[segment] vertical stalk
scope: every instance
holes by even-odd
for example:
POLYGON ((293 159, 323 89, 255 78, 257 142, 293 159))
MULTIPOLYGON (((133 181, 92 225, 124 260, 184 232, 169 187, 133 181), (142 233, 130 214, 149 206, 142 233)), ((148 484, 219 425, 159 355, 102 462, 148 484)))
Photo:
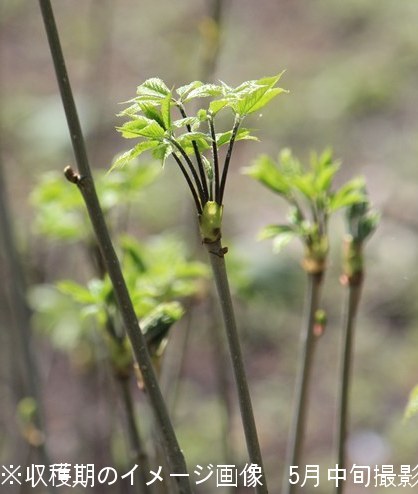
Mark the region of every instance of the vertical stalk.
POLYGON ((137 472, 137 481, 135 484, 137 492, 141 494, 146 494, 149 488, 146 484, 147 480, 146 474, 150 471, 148 457, 143 444, 141 438, 135 415, 134 405, 130 388, 130 383, 129 378, 119 378, 118 382, 125 411, 129 436, 129 440, 134 456, 135 463, 139 465, 137 472))
MULTIPOLYGON (((346 440, 348 431, 349 413, 349 398, 354 337, 355 323, 361 296, 362 282, 360 279, 358 283, 353 283, 349 282, 346 306, 345 310, 342 341, 339 380, 338 399, 337 422, 337 463, 339 468, 346 468, 346 440)), ((342 494, 344 490, 344 482, 339 482, 335 489, 335 494, 342 494)))
MULTIPOLYGON (((187 474, 187 469, 183 454, 178 443, 150 358, 144 336, 139 328, 138 322, 105 221, 98 199, 87 155, 83 136, 67 72, 56 25, 50 0, 38 0, 41 10, 64 108, 66 115, 79 174, 68 168, 66 172, 66 177, 77 185, 83 196, 96 237, 110 278, 112 283, 125 328, 130 339, 135 357, 137 361, 143 377, 153 414, 160 431, 167 457, 172 473, 187 474)), ((191 486, 187 476, 177 477, 179 491, 183 494, 191 494, 191 486)))
POLYGON ((250 462, 258 465, 262 470, 264 478, 264 484, 255 486, 257 494, 267 494, 268 491, 264 474, 264 470, 257 432, 249 390, 237 328, 229 285, 224 256, 225 251, 222 247, 220 239, 212 243, 205 243, 208 252, 223 316, 227 339, 232 362, 234 375, 237 387, 238 397, 244 431, 250 462))
POLYGON ((305 310, 305 328, 302 334, 300 356, 295 388, 295 392, 294 413, 293 413, 288 445, 286 468, 283 481, 283 494, 293 494, 296 490, 297 486, 289 482, 288 475, 290 466, 300 466, 303 445, 309 398, 309 381, 312 370, 313 358, 316 338, 313 331, 315 320, 315 314, 319 306, 320 295, 323 273, 308 273, 308 281, 306 293, 305 310))

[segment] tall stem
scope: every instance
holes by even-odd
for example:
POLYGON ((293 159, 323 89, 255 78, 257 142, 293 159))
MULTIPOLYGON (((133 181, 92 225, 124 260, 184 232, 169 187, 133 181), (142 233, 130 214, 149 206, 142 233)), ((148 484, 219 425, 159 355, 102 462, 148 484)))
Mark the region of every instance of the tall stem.
POLYGON ((134 405, 130 388, 130 383, 129 379, 119 378, 121 379, 117 379, 121 394, 121 396, 125 411, 129 436, 129 440, 134 456, 135 463, 139 465, 137 472, 136 479, 138 483, 135 490, 140 494, 146 494, 148 490, 146 473, 150 471, 149 466, 148 456, 143 445, 136 418, 134 405))
MULTIPOLYGON (((257 432, 249 390, 237 328, 229 285, 224 256, 224 249, 222 248, 221 241, 219 240, 213 243, 205 243, 208 251, 223 316, 227 339, 232 362, 234 375, 237 387, 238 397, 245 437, 250 461, 261 468, 264 476, 264 470, 257 432)), ((263 485, 256 485, 256 491, 259 494, 268 494, 265 476, 263 485)))
MULTIPOLYGON (((344 318, 343 335, 342 340, 338 396, 337 425, 337 460, 338 468, 346 469, 346 440, 348 431, 349 411, 349 398, 351 374, 352 358, 356 317, 361 296, 362 282, 353 284, 349 284, 344 318)), ((342 494, 344 490, 344 482, 339 482, 335 490, 335 494, 342 494)))
POLYGON ((309 273, 306 293, 305 312, 305 327, 302 333, 301 346, 295 389, 295 399, 288 445, 286 469, 283 481, 283 494, 293 494, 296 490, 297 486, 289 482, 288 474, 290 466, 300 466, 302 452, 309 397, 309 380, 311 375, 312 369, 313 356, 315 347, 315 336, 313 331, 315 320, 315 314, 319 306, 320 294, 320 290, 322 282, 322 273, 309 273))
MULTIPOLYGON (((110 278, 113 286, 125 328, 130 339, 134 354, 142 374, 153 413, 160 430, 168 461, 173 473, 186 474, 187 470, 183 454, 180 448, 153 368, 144 337, 139 327, 137 319, 104 218, 98 199, 93 180, 77 112, 72 93, 50 0, 39 0, 41 10, 65 112, 78 168, 79 174, 75 174, 70 168, 67 173, 67 177, 77 184, 83 196, 96 237, 110 278)), ((179 492, 186 494, 191 494, 191 488, 188 476, 175 477, 178 481, 179 492)))
POLYGON ((223 203, 223 199, 229 167, 230 162, 235 141, 241 122, 241 117, 238 115, 236 115, 227 151, 221 179, 219 190, 215 190, 215 199, 217 203, 221 205, 223 203))

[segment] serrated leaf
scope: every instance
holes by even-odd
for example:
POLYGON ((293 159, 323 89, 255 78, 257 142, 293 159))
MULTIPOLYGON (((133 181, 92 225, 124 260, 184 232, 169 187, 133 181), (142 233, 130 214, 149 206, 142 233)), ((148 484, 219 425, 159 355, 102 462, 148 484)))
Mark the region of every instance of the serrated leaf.
POLYGON ((157 122, 160 126, 166 128, 165 125, 164 118, 161 111, 158 108, 155 104, 149 103, 139 103, 138 105, 141 111, 143 112, 144 116, 151 120, 153 120, 157 122))
MULTIPOLYGON (((235 139, 236 141, 241 140, 253 140, 258 141, 258 138, 250 134, 250 130, 245 128, 240 128, 237 133, 235 139)), ((232 135, 232 131, 227 131, 227 132, 216 134, 216 142, 218 147, 220 147, 226 144, 230 141, 232 135)))
POLYGON ((418 413, 418 385, 412 389, 409 398, 404 414, 404 419, 407 420, 417 415, 418 413))
POLYGON ((264 90, 264 88, 260 88, 252 94, 247 96, 236 105, 236 110, 239 115, 245 116, 261 109, 276 96, 286 91, 281 88, 276 88, 272 89, 264 90))
POLYGON ((253 165, 244 169, 244 173, 257 180, 270 189, 275 192, 286 197, 290 193, 291 189, 287 179, 280 171, 273 160, 266 155, 262 155, 255 161, 253 165))
POLYGON ((234 106, 235 111, 240 115, 244 116, 254 112, 262 108, 272 99, 279 94, 286 91, 281 88, 274 88, 275 85, 281 77, 282 73, 281 74, 271 77, 262 78, 256 81, 249 81, 238 87, 236 91, 240 94, 240 98, 234 106))
POLYGON ((177 94, 179 95, 182 101, 188 96, 190 92, 202 86, 204 84, 200 81, 194 81, 186 85, 180 87, 176 89, 177 94))
POLYGON ((230 105, 231 101, 227 99, 218 99, 220 100, 215 100, 210 102, 209 107, 209 111, 214 115, 216 115, 220 110, 229 105, 230 105))
POLYGON ((161 140, 165 135, 165 129, 155 121, 151 121, 151 123, 145 127, 140 131, 140 135, 144 137, 147 137, 156 140, 161 140))
POLYGON ((201 121, 198 117, 187 117, 185 118, 179 119, 172 122, 173 127, 180 128, 190 126, 191 130, 195 131, 199 128, 201 121))
POLYGON ((185 150, 187 154, 194 152, 193 146, 193 142, 195 143, 200 151, 203 151, 210 148, 211 138, 204 133, 200 132, 187 132, 187 133, 180 135, 176 140, 179 145, 185 150))
POLYGON ((122 167, 134 159, 139 156, 144 152, 155 148, 159 145, 158 141, 149 140, 147 141, 143 141, 138 144, 133 148, 125 152, 115 159, 110 169, 110 171, 114 170, 115 168, 122 167))
POLYGON ((137 89, 137 96, 149 96, 154 97, 158 99, 161 99, 167 96, 170 92, 169 88, 166 85, 161 79, 157 78, 150 78, 140 85, 137 89))
POLYGON ((142 136, 142 130, 148 126, 148 125, 154 121, 144 116, 139 116, 133 120, 126 122, 120 127, 115 128, 121 133, 124 138, 137 138, 142 136))
POLYGON ((186 102, 191 100, 195 98, 214 97, 221 96, 223 93, 223 87, 218 85, 212 84, 203 84, 195 88, 188 93, 187 97, 182 99, 182 101, 186 102))

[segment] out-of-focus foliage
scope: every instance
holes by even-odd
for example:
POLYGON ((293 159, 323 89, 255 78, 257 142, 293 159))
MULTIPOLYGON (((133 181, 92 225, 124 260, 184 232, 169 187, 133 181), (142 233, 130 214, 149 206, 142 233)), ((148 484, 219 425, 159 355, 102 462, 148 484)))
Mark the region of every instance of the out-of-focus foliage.
MULTIPOLYGON (((75 241, 85 239, 89 236, 91 229, 89 225, 86 209, 81 195, 76 188, 63 179, 63 175, 56 172, 49 172, 42 176, 40 182, 31 194, 32 203, 36 209, 35 229, 41 234, 49 237, 67 241, 71 240, 75 241)), ((136 162, 133 166, 122 170, 116 170, 111 176, 103 172, 96 174, 97 190, 104 213, 109 216, 116 207, 120 210, 136 202, 141 194, 141 190, 152 182, 160 171, 157 163, 140 164, 136 162)))
POLYGON ((339 164, 333 160, 331 151, 327 150, 319 155, 312 153, 309 167, 305 170, 301 163, 292 154, 290 150, 285 149, 279 154, 278 163, 265 155, 258 158, 252 166, 245 169, 245 173, 255 179, 286 200, 290 207, 287 224, 271 225, 264 228, 260 235, 262 239, 273 238, 276 251, 280 249, 294 238, 300 238, 307 249, 309 258, 316 259, 320 262, 327 254, 329 246, 327 227, 330 215, 340 209, 364 202, 364 180, 360 178, 353 179, 334 191, 332 189, 334 177, 339 168, 339 164))

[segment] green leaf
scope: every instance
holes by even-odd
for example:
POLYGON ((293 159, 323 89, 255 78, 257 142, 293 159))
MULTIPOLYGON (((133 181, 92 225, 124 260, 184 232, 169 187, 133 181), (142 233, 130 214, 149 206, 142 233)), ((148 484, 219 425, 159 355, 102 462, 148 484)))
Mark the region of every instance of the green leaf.
POLYGON ((164 119, 164 118, 161 112, 155 104, 151 103, 139 103, 139 108, 148 119, 156 121, 160 126, 165 128, 164 119))
POLYGON ((70 280, 64 280, 57 283, 57 287, 61 293, 71 296, 73 300, 81 304, 93 304, 97 303, 97 299, 95 295, 88 289, 84 286, 70 280))
POLYGON ((215 115, 222 109, 231 103, 230 100, 226 99, 218 99, 220 100, 215 100, 210 102, 209 107, 209 111, 214 115, 215 115))
POLYGON ((145 127, 140 131, 140 135, 144 137, 146 137, 157 140, 161 140, 165 135, 165 129, 155 121, 151 121, 151 123, 145 127))
POLYGON ((171 128, 171 103, 172 99, 171 94, 170 92, 162 101, 161 106, 161 112, 163 120, 163 128, 167 130, 171 128))
POLYGON ((169 88, 166 85, 161 79, 157 78, 150 78, 140 85, 137 89, 137 96, 145 96, 154 98, 158 99, 162 99, 166 97, 170 92, 169 88))
POLYGON ((204 133, 200 132, 188 132, 179 136, 176 140, 179 145, 185 150, 188 155, 194 152, 193 143, 194 141, 198 147, 200 151, 204 151, 210 147, 211 140, 209 136, 204 133))
POLYGON ((312 173, 308 173, 306 174, 292 177, 292 186, 304 195, 308 200, 313 201, 317 194, 317 192, 314 181, 314 177, 312 173))
POLYGON ((198 117, 187 117, 185 118, 179 119, 172 122, 173 127, 180 128, 190 126, 192 131, 195 131, 199 128, 201 121, 198 117))
POLYGON ((143 254, 138 243, 134 238, 127 235, 124 235, 120 240, 121 247, 125 255, 130 257, 134 264, 136 268, 138 273, 142 273, 146 272, 147 268, 146 262, 143 257, 143 254))
POLYGON ((250 82, 237 88, 237 92, 241 93, 240 98, 234 107, 234 110, 240 115, 244 116, 254 112, 262 108, 272 99, 279 94, 286 91, 281 88, 274 88, 274 87, 280 78, 283 72, 281 74, 271 77, 263 78, 256 81, 248 81, 250 82))
POLYGON ((351 206, 367 201, 367 198, 365 194, 365 182, 363 177, 358 177, 351 180, 344 185, 330 197, 329 208, 329 212, 334 212, 342 208, 351 206))
POLYGON ((217 97, 223 95, 223 86, 212 84, 202 84, 202 85, 193 89, 183 101, 188 101, 194 98, 213 97, 217 97))
POLYGON ((115 127, 121 133, 124 138, 137 138, 142 136, 142 130, 148 126, 153 120, 144 116, 138 116, 133 120, 126 122, 120 127, 115 127))
POLYGON ((270 225, 263 228, 258 237, 260 240, 271 239, 279 235, 288 234, 295 234, 295 228, 290 225, 270 225))
POLYGON ((128 163, 139 156, 144 152, 148 150, 155 149, 159 145, 158 141, 152 140, 148 140, 150 141, 145 141, 141 142, 131 149, 125 152, 116 158, 111 166, 110 171, 114 170, 116 168, 125 166, 128 163))
POLYGON ((154 148, 153 153, 153 157, 156 159, 161 160, 162 164, 163 167, 165 164, 166 159, 173 153, 173 149, 172 145, 164 141, 154 148))
POLYGON ((273 239, 273 248, 274 252, 278 253, 289 243, 297 236, 297 233, 293 226, 287 225, 269 225, 262 230, 259 235, 259 240, 269 239, 273 239))
POLYGON ((180 87, 176 89, 177 94, 180 96, 181 101, 185 101, 190 92, 202 86, 204 84, 200 81, 194 81, 186 85, 180 87))
POLYGON ((418 414, 418 385, 412 389, 409 398, 404 414, 404 419, 407 420, 418 414))
POLYGON ((287 179, 280 171, 273 160, 266 155, 261 155, 251 166, 244 169, 244 173, 257 180, 273 191, 283 196, 287 197, 291 191, 291 188, 287 179))
MULTIPOLYGON (((258 141, 258 138, 250 134, 250 129, 240 128, 237 133, 235 139, 236 141, 241 140, 253 140, 258 141)), ((227 132, 216 134, 216 142, 218 147, 220 147, 226 144, 231 140, 232 132, 233 131, 227 131, 227 132)))

